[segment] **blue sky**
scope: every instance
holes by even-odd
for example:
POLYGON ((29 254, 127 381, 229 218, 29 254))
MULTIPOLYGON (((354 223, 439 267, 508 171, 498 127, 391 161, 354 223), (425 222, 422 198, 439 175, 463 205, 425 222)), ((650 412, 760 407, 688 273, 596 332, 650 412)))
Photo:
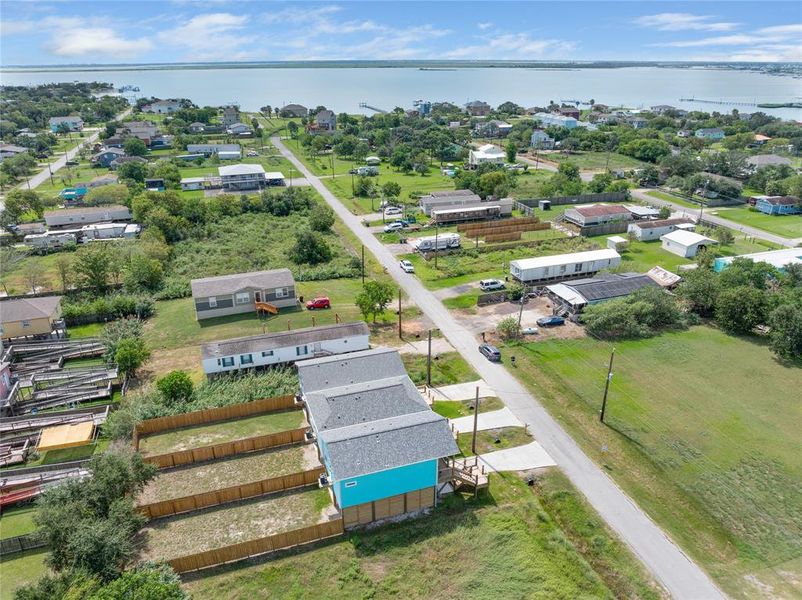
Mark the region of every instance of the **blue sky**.
POLYGON ((237 60, 414 59, 617 60, 681 60, 802 61, 802 3, 747 1, 668 2, 656 1, 610 2, 461 2, 286 2, 219 0, 147 0, 81 2, 15 1, 0 0, 0 54, 3 65, 188 62, 237 60))

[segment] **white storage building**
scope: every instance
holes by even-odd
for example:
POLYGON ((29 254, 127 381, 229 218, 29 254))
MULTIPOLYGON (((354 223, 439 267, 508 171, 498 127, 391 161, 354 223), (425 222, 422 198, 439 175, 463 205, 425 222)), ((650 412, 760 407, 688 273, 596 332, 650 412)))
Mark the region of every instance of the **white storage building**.
POLYGON ((679 229, 661 237, 662 245, 663 249, 676 255, 686 258, 692 258, 696 256, 699 251, 717 243, 714 239, 689 231, 679 229))
POLYGON ((679 229, 693 231, 695 226, 691 220, 682 218, 675 218, 650 221, 646 220, 641 221, 637 221, 628 225, 627 232, 634 235, 637 240, 644 241, 658 240, 664 235, 679 229))
POLYGON ((275 365, 292 363, 302 360, 369 349, 369 330, 366 322, 358 322, 312 327, 206 343, 202 345, 202 365, 205 373, 210 377, 221 374, 275 365))
POLYGON ((515 279, 524 283, 529 283, 578 277, 595 273, 603 269, 610 269, 619 266, 621 262, 621 256, 615 250, 609 249, 598 250, 514 260, 510 262, 510 273, 515 279))
POLYGON ((476 149, 469 150, 469 161, 470 165, 475 166, 486 163, 495 164, 503 164, 506 159, 506 152, 503 150, 491 144, 485 144, 476 149))

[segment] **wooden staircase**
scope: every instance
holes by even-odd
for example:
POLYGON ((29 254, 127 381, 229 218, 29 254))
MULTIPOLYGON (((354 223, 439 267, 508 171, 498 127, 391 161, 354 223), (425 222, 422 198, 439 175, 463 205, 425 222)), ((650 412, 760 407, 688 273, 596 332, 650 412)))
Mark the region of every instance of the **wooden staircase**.
POLYGON ((257 313, 266 312, 264 313, 274 314, 274 315, 279 313, 279 309, 274 305, 270 303, 257 301, 255 304, 255 309, 257 313))
POLYGON ((484 466, 478 463, 478 456, 462 458, 445 458, 438 472, 438 493, 442 492, 446 485, 450 484, 454 491, 469 491, 477 495, 479 490, 489 488, 489 478, 484 466))

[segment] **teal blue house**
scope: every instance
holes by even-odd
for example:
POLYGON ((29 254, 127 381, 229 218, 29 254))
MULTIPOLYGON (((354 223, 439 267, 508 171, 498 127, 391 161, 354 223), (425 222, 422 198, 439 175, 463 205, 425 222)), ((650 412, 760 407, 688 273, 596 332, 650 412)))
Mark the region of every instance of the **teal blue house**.
POLYGON ((419 509, 422 497, 434 499, 441 460, 460 453, 446 419, 432 411, 407 375, 399 355, 392 349, 379 348, 364 351, 303 361, 297 364, 308 419, 316 438, 320 460, 326 468, 336 504, 341 510, 352 509, 370 512, 373 520, 419 509))
POLYGON ((802 214, 802 201, 798 198, 787 196, 761 196, 757 198, 755 205, 756 210, 769 215, 785 215, 802 214))

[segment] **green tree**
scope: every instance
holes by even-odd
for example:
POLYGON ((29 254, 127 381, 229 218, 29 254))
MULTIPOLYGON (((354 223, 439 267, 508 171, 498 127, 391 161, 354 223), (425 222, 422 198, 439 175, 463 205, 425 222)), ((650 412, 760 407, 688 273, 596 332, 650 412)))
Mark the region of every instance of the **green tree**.
POLYGON ((510 340, 520 338, 521 330, 517 318, 511 316, 500 321, 496 327, 496 331, 503 340, 510 340))
POLYGON ((168 404, 174 404, 188 400, 192 397, 193 391, 193 383, 189 376, 185 371, 175 370, 156 380, 156 386, 159 391, 168 404))
POLYGON ((114 184, 91 188, 83 199, 85 203, 91 205, 105 205, 109 204, 124 205, 128 203, 130 192, 127 186, 123 184, 114 184))
POLYGON ((189 600, 189 595, 181 589, 179 577, 167 565, 147 563, 130 570, 124 571, 120 577, 112 581, 87 598, 91 600, 118 600, 122 599, 141 600, 189 600))
POLYGON ((758 325, 766 323, 768 312, 768 299, 765 291, 751 286, 738 286, 726 289, 720 292, 716 301, 715 312, 716 322, 726 331, 736 334, 748 334, 758 325))
POLYGON ((382 194, 387 198, 398 198, 401 193, 401 188, 400 184, 394 181, 387 181, 382 187, 382 194))
POLYGON ((704 317, 712 316, 715 309, 720 289, 718 275, 710 269, 699 268, 686 272, 682 282, 677 289, 677 296, 684 301, 690 310, 704 317))
POLYGON ((162 159, 149 166, 149 171, 150 177, 163 179, 167 187, 178 188, 181 180, 181 176, 179 168, 172 162, 168 160, 162 159))
POLYGON ((658 219, 667 219, 670 217, 671 213, 671 209, 667 206, 662 206, 659 211, 658 219))
POLYGON ((613 180, 612 176, 608 173, 598 173, 593 176, 591 181, 588 185, 589 190, 594 193, 600 193, 604 192, 607 187, 611 184, 613 180))
POLYGON ((670 154, 670 147, 668 143, 662 140, 654 139, 636 139, 619 146, 619 152, 623 154, 631 156, 642 161, 655 163, 662 157, 670 154))
POLYGON ((802 358, 802 305, 798 303, 784 303, 776 307, 769 315, 768 324, 770 328, 770 346, 774 352, 785 359, 796 360, 802 358))
POLYGON ((335 218, 334 211, 326 205, 319 204, 310 212, 309 219, 309 224, 312 230, 320 232, 326 232, 330 231, 335 222, 335 218))
POLYGON ((136 156, 143 157, 147 155, 148 150, 146 145, 141 139, 134 137, 128 137, 123 144, 123 149, 128 156, 136 156))
POLYGON ((298 132, 299 128, 298 124, 294 121, 290 121, 287 125, 290 134, 293 138, 297 137, 298 132))
POLYGON ((98 243, 83 246, 76 252, 73 267, 76 278, 79 285, 90 289, 99 295, 104 294, 109 285, 112 257, 108 245, 98 243))
POLYGON ((505 172, 499 171, 493 171, 484 174, 479 177, 479 195, 485 198, 491 195, 498 197, 504 197, 510 192, 510 185, 508 180, 508 176, 505 172))
POLYGON ((138 290, 142 289, 146 290, 153 291, 159 288, 164 278, 162 263, 155 259, 149 258, 143 254, 134 254, 126 266, 124 282, 126 288, 133 290, 138 290))
POLYGON ((507 162, 510 163, 515 163, 517 158, 517 147, 514 141, 511 140, 507 142, 505 149, 507 162))
POLYGON ((63 294, 67 292, 72 282, 73 275, 72 262, 72 258, 66 254, 62 254, 55 259, 55 265, 61 285, 63 294))
POLYGON ((119 369, 128 376, 134 376, 137 369, 149 358, 150 353, 147 349, 143 340, 138 338, 123 338, 118 344, 114 357, 119 369))
POLYGON ((147 164, 137 161, 131 161, 129 162, 125 162, 117 168, 117 173, 120 179, 120 180, 135 183, 143 183, 147 175, 147 164))
POLYGON ((44 208, 44 204, 38 193, 32 190, 27 190, 13 189, 8 192, 5 197, 5 205, 4 209, 0 215, 0 223, 4 226, 19 223, 21 218, 28 213, 34 214, 37 219, 42 217, 44 208))
POLYGON ((362 291, 355 297, 355 303, 366 320, 370 316, 375 324, 378 315, 382 314, 394 297, 395 293, 395 288, 392 284, 384 282, 371 280, 372 281, 366 281, 362 291))
POLYGON ((294 262, 298 264, 307 264, 314 265, 330 261, 333 254, 328 244, 319 233, 310 230, 306 230, 298 234, 296 241, 288 253, 289 258, 294 262))

